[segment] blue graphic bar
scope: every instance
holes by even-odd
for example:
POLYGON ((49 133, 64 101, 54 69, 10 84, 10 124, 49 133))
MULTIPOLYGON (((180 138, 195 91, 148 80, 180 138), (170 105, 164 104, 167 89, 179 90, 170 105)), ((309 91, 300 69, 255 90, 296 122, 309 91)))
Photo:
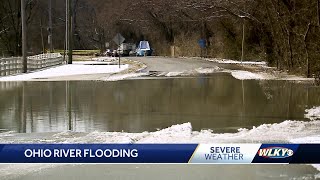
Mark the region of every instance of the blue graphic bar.
POLYGON ((202 164, 241 164, 268 163, 291 164, 320 164, 320 144, 0 144, 0 163, 178 163, 183 164, 187 163, 202 164))
POLYGON ((0 163, 187 163, 192 155, 198 144, 123 144, 2 144, 0 147, 0 163))

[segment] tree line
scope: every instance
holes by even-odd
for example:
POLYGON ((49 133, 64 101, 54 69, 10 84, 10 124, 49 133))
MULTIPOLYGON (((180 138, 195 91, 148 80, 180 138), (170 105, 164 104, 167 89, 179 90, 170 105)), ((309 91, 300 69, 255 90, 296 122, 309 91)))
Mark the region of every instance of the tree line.
MULTIPOLYGON (((142 0, 138 1, 126 0, 73 0, 74 49, 96 49, 105 50, 107 41, 114 49, 116 45, 112 42, 112 38, 119 32, 125 37, 127 42, 136 43, 141 40, 148 40, 157 55, 170 55, 172 47, 175 47, 175 56, 199 56, 204 52, 207 57, 223 58, 240 60, 243 54, 244 60, 265 60, 271 65, 283 70, 303 74, 310 77, 314 74, 318 74, 320 70, 319 55, 320 35, 319 0, 179 0, 142 0), (201 50, 198 43, 199 39, 206 39, 206 48, 201 50)), ((1 0, 0 9, 0 48, 3 54, 18 55, 21 51, 20 0, 1 0)), ((47 50, 48 5, 46 0, 27 0, 28 45, 30 53, 38 53, 47 50)), ((63 49, 65 37, 65 0, 53 0, 53 43, 55 49, 63 49)))

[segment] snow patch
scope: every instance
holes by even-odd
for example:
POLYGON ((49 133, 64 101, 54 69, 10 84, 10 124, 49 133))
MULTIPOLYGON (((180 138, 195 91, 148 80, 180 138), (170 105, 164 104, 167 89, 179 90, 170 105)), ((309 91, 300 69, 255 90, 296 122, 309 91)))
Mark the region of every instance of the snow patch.
POLYGON ((310 109, 305 110, 306 113, 308 113, 303 117, 308 118, 312 120, 315 120, 320 119, 320 105, 319 107, 315 107, 310 109))
POLYGON ((291 75, 283 75, 279 76, 279 77, 274 75, 263 72, 255 73, 247 71, 235 70, 233 71, 225 71, 227 72, 231 72, 231 75, 235 78, 241 80, 250 80, 254 79, 257 80, 278 80, 295 81, 311 81, 315 79, 311 78, 307 78, 291 75))
POLYGON ((101 79, 101 80, 106 81, 116 81, 128 79, 133 78, 135 78, 148 75, 148 73, 130 73, 128 74, 114 74, 109 76, 109 77, 101 79))
POLYGON ((170 72, 161 74, 158 76, 163 76, 163 75, 167 77, 183 76, 187 76, 201 74, 210 74, 223 70, 217 66, 214 67, 203 67, 192 70, 180 72, 170 72))
POLYGON ((108 65, 113 64, 114 66, 114 61, 77 61, 73 62, 73 64, 82 65, 108 65))
POLYGON ((117 59, 114 57, 98 57, 96 58, 92 58, 93 61, 107 61, 112 62, 110 61, 114 61, 117 59))
POLYGON ((246 71, 232 71, 231 74, 234 78, 241 80, 247 80, 254 79, 258 80, 267 79, 266 77, 260 74, 250 72, 246 71))
POLYGON ((208 61, 215 62, 222 64, 238 64, 253 65, 259 65, 266 66, 267 64, 266 62, 262 61, 242 61, 244 62, 239 61, 224 59, 208 59, 208 61))
POLYGON ((184 74, 184 72, 169 72, 168 74, 167 72, 165 76, 168 77, 173 77, 178 76, 184 74))
POLYGON ((8 137, 13 136, 15 132, 13 131, 5 131, 7 132, 0 133, 0 137, 8 137))
POLYGON ((147 134, 149 135, 137 141, 137 143, 181 143, 185 141, 186 143, 190 141, 192 141, 192 127, 191 123, 187 123, 179 125, 174 125, 168 128, 151 133, 147 134))
MULTIPOLYGON (((318 164, 313 164, 312 166, 315 168, 319 171, 320 171, 320 165, 318 164)), ((320 173, 319 173, 315 175, 314 178, 316 179, 320 179, 320 173)))
POLYGON ((288 142, 292 139, 302 137, 311 136, 316 134, 320 132, 318 125, 320 125, 320 121, 309 122, 295 121, 285 121, 278 124, 264 124, 260 126, 249 129, 239 129, 238 133, 213 134, 211 131, 204 131, 200 132, 198 136, 194 137, 194 139, 198 138, 201 143, 203 137, 209 136, 207 140, 210 142, 223 142, 227 143, 238 142, 254 143, 255 142, 264 142, 268 143, 273 142, 288 142))
POLYGON ((200 74, 211 74, 220 70, 222 69, 220 68, 216 66, 217 67, 211 68, 201 68, 195 69, 196 72, 200 74))
POLYGON ((105 66, 99 65, 85 65, 74 64, 70 65, 64 65, 47 69, 39 71, 26 74, 22 74, 14 76, 9 76, 0 78, 0 81, 25 81, 35 79, 58 77, 76 75, 98 74, 103 74, 116 73, 124 70, 128 68, 128 65, 121 65, 120 69, 118 65, 109 65, 105 66))
MULTIPOLYGON (((319 172, 320 170, 320 164, 312 164, 312 166, 318 170, 319 172)), ((320 178, 320 174, 319 173, 316 177, 316 178, 320 178)))

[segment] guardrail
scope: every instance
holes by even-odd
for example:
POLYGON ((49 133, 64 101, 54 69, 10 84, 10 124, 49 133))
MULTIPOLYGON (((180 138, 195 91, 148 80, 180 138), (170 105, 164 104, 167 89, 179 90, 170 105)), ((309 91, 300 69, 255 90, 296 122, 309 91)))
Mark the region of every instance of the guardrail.
POLYGON ((13 74, 21 73, 22 71, 22 61, 20 57, 13 57, 9 58, 1 58, 0 61, 0 76, 5 76, 13 74))
MULTIPOLYGON (((36 70, 54 66, 60 65, 64 63, 62 55, 59 53, 51 53, 47 54, 41 54, 33 56, 29 56, 27 59, 28 72, 36 70)), ((22 58, 20 57, 13 57, 9 58, 1 58, 0 61, 0 76, 6 76, 15 74, 22 73, 22 67, 23 69, 22 62, 22 58)))
POLYGON ((41 54, 33 56, 29 56, 28 59, 28 71, 32 71, 45 68, 59 65, 63 64, 63 58, 61 54, 59 53, 50 53, 48 54, 41 54))

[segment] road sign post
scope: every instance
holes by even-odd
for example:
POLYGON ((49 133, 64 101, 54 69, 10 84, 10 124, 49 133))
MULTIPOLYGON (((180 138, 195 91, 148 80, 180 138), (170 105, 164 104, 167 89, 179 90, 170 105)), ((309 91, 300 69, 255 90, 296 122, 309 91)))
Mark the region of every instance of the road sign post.
POLYGON ((118 50, 119 62, 119 69, 120 67, 120 46, 125 40, 125 39, 120 33, 116 33, 118 34, 113 38, 113 41, 118 45, 118 49, 117 52, 118 50))

